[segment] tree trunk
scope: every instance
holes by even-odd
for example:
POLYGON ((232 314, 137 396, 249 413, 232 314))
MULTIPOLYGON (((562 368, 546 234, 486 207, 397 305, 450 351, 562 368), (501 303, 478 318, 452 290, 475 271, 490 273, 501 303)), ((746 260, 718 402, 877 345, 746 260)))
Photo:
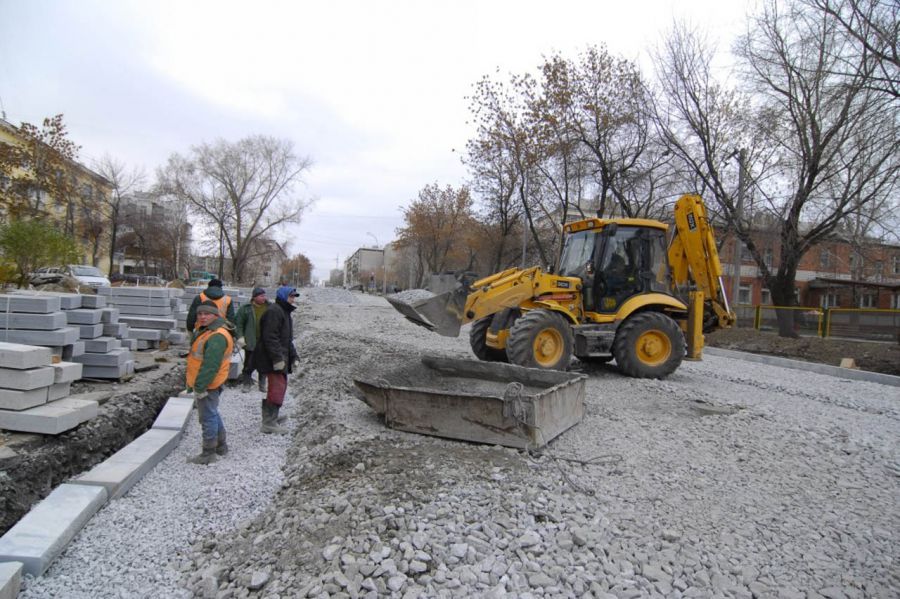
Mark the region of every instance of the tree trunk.
POLYGON ((118 206, 116 205, 113 209, 111 222, 110 239, 109 273, 112 274, 114 271, 115 265, 114 261, 115 257, 118 226, 118 206))
MULTIPOLYGON (((794 291, 795 289, 793 273, 789 278, 785 272, 779 271, 770 286, 770 291, 775 306, 794 306, 794 291)), ((795 310, 776 308, 776 315, 779 337, 797 338, 799 336, 796 330, 794 316, 795 310)))

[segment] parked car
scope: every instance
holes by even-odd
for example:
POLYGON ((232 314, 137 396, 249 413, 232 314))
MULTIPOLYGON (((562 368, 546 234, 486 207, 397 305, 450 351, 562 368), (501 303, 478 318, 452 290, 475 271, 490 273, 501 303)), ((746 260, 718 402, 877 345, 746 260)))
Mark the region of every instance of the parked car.
POLYGON ((107 287, 111 286, 111 282, 98 267, 87 265, 68 265, 65 269, 65 274, 74 278, 81 284, 96 288, 99 287, 107 287))
POLYGON ((57 283, 64 277, 64 269, 60 267, 43 267, 45 268, 40 268, 29 275, 29 283, 36 286, 53 283, 57 283))
POLYGON ((166 280, 160 277, 152 275, 140 275, 138 281, 138 285, 153 286, 163 286, 166 284, 166 280))

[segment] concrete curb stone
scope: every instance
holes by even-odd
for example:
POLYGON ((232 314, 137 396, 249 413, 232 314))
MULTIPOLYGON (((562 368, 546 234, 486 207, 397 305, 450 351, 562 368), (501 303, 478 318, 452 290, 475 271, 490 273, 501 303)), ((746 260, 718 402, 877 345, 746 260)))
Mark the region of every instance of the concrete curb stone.
POLYGON ((900 377, 886 374, 857 370, 822 364, 789 359, 780 357, 757 354, 708 346, 703 351, 711 355, 730 358, 812 372, 841 378, 865 381, 900 387, 900 377))

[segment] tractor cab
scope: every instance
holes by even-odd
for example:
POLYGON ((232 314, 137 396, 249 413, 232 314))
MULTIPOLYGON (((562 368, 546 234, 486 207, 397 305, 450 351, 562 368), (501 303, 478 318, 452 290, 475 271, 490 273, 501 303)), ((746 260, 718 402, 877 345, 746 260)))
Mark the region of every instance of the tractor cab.
POLYGON ((582 278, 584 309, 586 313, 615 313, 624 302, 635 295, 653 292, 670 293, 671 279, 667 259, 666 235, 667 225, 658 222, 640 219, 618 219, 614 221, 598 219, 587 219, 566 225, 566 238, 557 271, 558 275, 582 278))

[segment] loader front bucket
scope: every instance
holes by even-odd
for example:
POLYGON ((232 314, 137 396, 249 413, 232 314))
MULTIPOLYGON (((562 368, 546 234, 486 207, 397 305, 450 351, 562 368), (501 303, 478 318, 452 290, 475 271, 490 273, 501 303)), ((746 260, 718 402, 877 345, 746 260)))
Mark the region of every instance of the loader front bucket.
POLYGON ((462 285, 453 290, 428 298, 408 303, 394 297, 385 297, 391 305, 413 323, 426 328, 443 336, 454 337, 458 336, 463 322, 465 306, 469 291, 462 285))

